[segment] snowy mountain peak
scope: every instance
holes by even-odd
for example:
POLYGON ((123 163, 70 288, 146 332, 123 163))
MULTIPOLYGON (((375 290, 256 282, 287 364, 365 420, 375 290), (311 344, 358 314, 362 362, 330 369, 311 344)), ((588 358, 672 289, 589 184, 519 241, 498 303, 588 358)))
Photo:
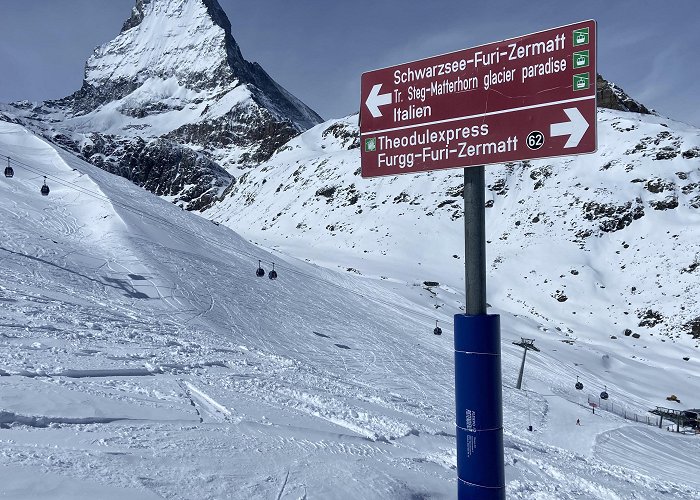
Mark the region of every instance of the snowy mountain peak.
POLYGON ((132 15, 124 24, 122 28, 122 33, 140 24, 144 17, 144 8, 145 4, 150 2, 150 0, 137 0, 136 5, 132 9, 132 15))
POLYGON ((238 64, 244 63, 238 47, 230 34, 230 25, 216 0, 138 0, 120 34, 113 40, 97 48, 86 64, 85 81, 92 86, 101 86, 108 82, 136 78, 141 82, 154 77, 165 79, 175 76, 181 84, 203 87, 214 87, 231 82, 236 78, 229 63, 227 47, 231 46, 231 52, 239 57, 238 64))
MULTIPOLYGON (((258 64, 246 61, 232 35, 230 22, 217 0, 137 0, 130 16, 117 37, 97 48, 86 63, 84 84, 80 91, 57 103, 61 105, 67 104, 79 115, 87 114, 107 104, 123 100, 118 109, 122 114, 138 118, 173 110, 181 110, 189 104, 215 100, 223 101, 212 117, 218 117, 250 99, 270 113, 275 121, 290 123, 297 132, 308 129, 321 121, 318 115, 275 82, 258 64)), ((171 130, 148 130, 156 136, 171 130)), ((213 107, 204 105, 198 114, 202 117, 205 109, 210 111, 213 107)), ((139 130, 147 128, 140 124, 128 124, 139 130)), ((191 117, 183 116, 182 124, 192 122, 191 117)), ((176 123, 180 120, 168 120, 167 123, 176 123)))

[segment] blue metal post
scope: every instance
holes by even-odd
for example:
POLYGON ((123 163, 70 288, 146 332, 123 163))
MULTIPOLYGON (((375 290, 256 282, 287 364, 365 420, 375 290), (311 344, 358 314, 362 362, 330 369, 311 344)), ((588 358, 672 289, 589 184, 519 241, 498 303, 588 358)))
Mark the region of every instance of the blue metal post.
POLYGON ((456 416, 458 493, 458 499, 505 500, 505 488, 503 442, 502 393, 501 379, 500 315, 479 315, 475 316, 455 315, 454 319, 456 416))

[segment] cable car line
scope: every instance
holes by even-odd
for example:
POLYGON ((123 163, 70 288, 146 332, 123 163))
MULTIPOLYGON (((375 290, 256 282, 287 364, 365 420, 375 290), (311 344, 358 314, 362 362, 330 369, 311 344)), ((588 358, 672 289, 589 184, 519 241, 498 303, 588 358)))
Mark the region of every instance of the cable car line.
POLYGON ((42 196, 48 196, 50 191, 50 190, 46 182, 47 177, 45 175, 44 177, 44 182, 42 186, 41 187, 40 192, 42 196))
MULTIPOLYGON (((31 172, 50 180, 60 185, 121 208, 151 221, 166 225, 173 228, 177 231, 199 239, 202 236, 169 220, 138 209, 134 207, 110 198, 105 195, 91 190, 72 182, 50 174, 38 168, 13 158, 6 154, 2 154, 2 156, 31 172)), ((300 276, 335 288, 357 296, 394 309, 400 309, 413 316, 434 320, 434 316, 416 310, 410 307, 391 302, 350 289, 338 284, 300 271, 291 267, 277 266, 279 270, 300 276)), ((258 258, 257 256, 239 249, 226 248, 210 240, 207 242, 218 249, 251 258, 258 258)), ((278 274, 274 267, 274 263, 270 262, 273 266, 274 277, 269 278, 276 281, 278 274)), ((172 235, 185 244, 185 239, 172 235)), ((259 259, 258 273, 261 268, 262 259, 259 259)), ((451 322, 443 322, 447 325, 454 327, 451 322)), ((44 195, 44 186, 48 189, 46 183, 42 188, 42 195, 44 195)))
MULTIPOLYGON (((14 162, 32 172, 49 178, 61 185, 70 188, 97 199, 119 207, 136 214, 144 218, 167 225, 182 233, 185 233, 196 238, 201 236, 182 227, 166 219, 156 216, 110 198, 103 194, 95 192, 71 182, 51 175, 37 168, 20 161, 13 159, 14 162)), ((308 279, 317 281, 355 295, 395 309, 402 309, 414 316, 419 316, 428 319, 433 320, 434 316, 419 312, 411 308, 394 303, 389 302, 376 297, 369 296, 315 276, 307 274, 292 268, 281 267, 277 266, 281 270, 302 276, 308 279)), ((254 255, 239 249, 233 250, 229 248, 225 250, 249 257, 256 258, 254 255)), ((222 249, 224 248, 210 241, 210 244, 217 248, 222 249)), ((186 242, 183 238, 178 238, 182 243, 186 242)), ((274 279, 278 276, 275 270, 274 279)), ((445 324, 453 326, 450 322, 445 324)))
POLYGON ((10 163, 10 158, 8 155, 7 160, 7 166, 4 170, 4 174, 6 178, 12 178, 14 175, 14 171, 11 166, 10 163))
MULTIPOLYGON (((179 227, 166 219, 155 216, 126 204, 111 199, 104 194, 98 193, 66 180, 52 175, 32 166, 12 158, 13 162, 31 172, 48 179, 58 184, 78 191, 83 194, 90 196, 99 200, 107 202, 153 221, 167 224, 174 227, 179 227)), ((8 158, 8 156, 2 155, 8 158)))
POLYGON ((265 275, 265 271, 262 267, 261 262, 261 260, 258 260, 259 263, 256 272, 256 276, 259 277, 264 277, 265 275))

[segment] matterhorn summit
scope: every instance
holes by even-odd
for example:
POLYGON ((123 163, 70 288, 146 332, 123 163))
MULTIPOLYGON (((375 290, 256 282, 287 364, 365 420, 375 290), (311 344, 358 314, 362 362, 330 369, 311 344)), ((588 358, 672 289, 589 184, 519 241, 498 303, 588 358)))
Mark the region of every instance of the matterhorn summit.
POLYGON ((121 175, 189 209, 201 209, 211 204, 233 181, 238 171, 266 160, 288 140, 322 121, 316 113, 274 81, 259 64, 246 61, 231 32, 231 24, 217 0, 137 0, 129 18, 116 38, 96 49, 86 64, 82 88, 67 98, 36 104, 21 101, 10 108, 25 124, 105 170, 121 175))
POLYGON ((225 18, 215 2, 200 0, 138 0, 130 18, 126 21, 120 34, 113 40, 97 48, 86 64, 85 84, 98 90, 122 83, 134 82, 142 84, 150 79, 167 80, 174 77, 180 85, 195 89, 205 89, 221 87, 238 82, 232 64, 240 71, 245 64, 238 48, 230 35, 230 29, 225 18), (232 49, 229 54, 237 60, 228 61, 227 47, 232 49), (212 14, 217 16, 218 24, 212 14))
POLYGON ((203 98, 218 102, 219 110, 209 109, 203 114, 214 117, 227 105, 243 103, 251 98, 280 122, 287 121, 300 132, 320 122, 319 116, 274 82, 259 65, 245 61, 237 44, 231 34, 230 22, 216 0, 137 0, 131 18, 127 20, 120 34, 112 41, 96 49, 86 64, 84 87, 73 97, 87 110, 96 104, 125 98, 122 110, 140 110, 147 115, 185 107, 185 103, 196 103, 203 98), (171 102, 160 104, 165 98, 171 102))

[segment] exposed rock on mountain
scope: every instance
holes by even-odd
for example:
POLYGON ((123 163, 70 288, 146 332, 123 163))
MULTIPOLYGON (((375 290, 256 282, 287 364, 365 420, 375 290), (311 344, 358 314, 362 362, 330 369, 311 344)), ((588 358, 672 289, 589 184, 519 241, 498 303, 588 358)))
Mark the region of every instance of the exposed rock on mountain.
POLYGON ((189 210, 200 210, 210 206, 217 198, 222 189, 228 185, 230 177, 223 169, 206 157, 186 147, 165 139, 158 139, 147 142, 142 139, 125 140, 114 136, 103 136, 93 133, 83 145, 82 154, 93 164, 103 169, 131 180, 135 183, 160 196, 167 197, 189 210))
POLYGON ((599 107, 603 108, 647 114, 654 113, 637 101, 633 99, 622 90, 619 86, 604 79, 601 75, 597 75, 596 89, 597 91, 597 103, 599 107))

